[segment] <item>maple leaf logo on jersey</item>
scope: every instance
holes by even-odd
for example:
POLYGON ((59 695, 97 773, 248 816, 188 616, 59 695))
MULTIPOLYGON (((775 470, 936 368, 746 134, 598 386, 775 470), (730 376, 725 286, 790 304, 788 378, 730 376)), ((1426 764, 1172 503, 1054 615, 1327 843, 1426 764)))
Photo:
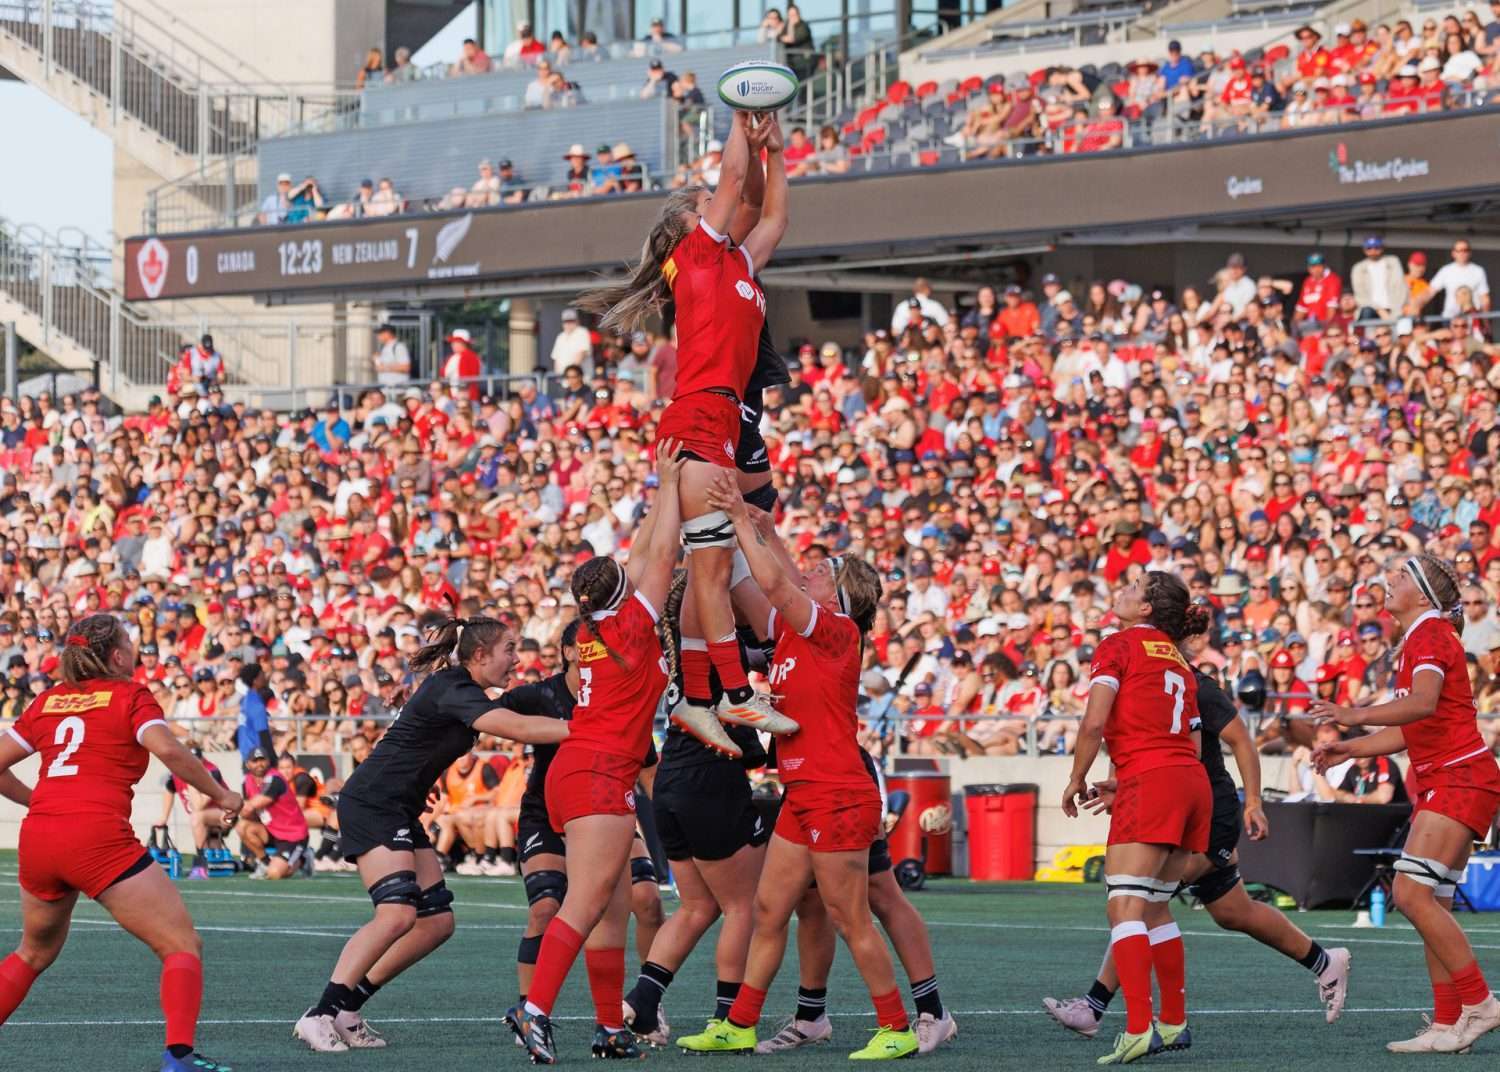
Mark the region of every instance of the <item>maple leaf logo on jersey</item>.
POLYGON ((632 790, 625 793, 625 804, 633 813, 636 809, 636 804, 634 791, 632 790))
POLYGON ((1176 645, 1169 641, 1163 641, 1143 640, 1142 647, 1146 655, 1151 658, 1166 659, 1174 662, 1187 669, 1188 665, 1176 645))

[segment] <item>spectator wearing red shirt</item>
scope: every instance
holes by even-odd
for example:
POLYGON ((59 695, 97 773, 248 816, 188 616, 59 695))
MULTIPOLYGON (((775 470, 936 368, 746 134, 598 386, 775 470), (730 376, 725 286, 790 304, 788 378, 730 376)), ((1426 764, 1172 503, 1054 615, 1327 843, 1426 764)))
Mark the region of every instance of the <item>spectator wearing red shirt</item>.
POLYGON ((458 390, 463 381, 469 381, 467 388, 471 401, 477 401, 480 396, 480 387, 477 380, 482 370, 480 357, 472 348, 472 336, 466 329, 456 328, 446 337, 453 350, 442 366, 441 377, 458 390))
POLYGON ((1225 85, 1220 97, 1221 103, 1231 108, 1238 104, 1248 104, 1253 94, 1253 82, 1246 69, 1246 62, 1242 56, 1234 55, 1229 62, 1230 76, 1225 85))
POLYGON ((797 177, 816 172, 816 166, 810 163, 817 150, 817 146, 807 135, 805 127, 798 125, 791 129, 783 154, 788 176, 797 177))
POLYGON ((1111 542, 1105 557, 1103 572, 1106 582, 1112 585, 1118 582, 1132 564, 1145 565, 1150 562, 1151 554, 1148 542, 1140 536, 1140 526, 1132 522, 1122 521, 1116 523, 1112 529, 1111 542))
POLYGON ((1019 285, 1011 284, 1004 289, 1004 305, 996 319, 1004 338, 1028 338, 1037 334, 1040 330, 1041 319, 1039 310, 1035 303, 1025 299, 1023 291, 1019 285))
POLYGON ((1339 276, 1328 269, 1322 252, 1314 252, 1307 257, 1308 272, 1302 284, 1295 312, 1296 319, 1313 321, 1319 324, 1326 323, 1336 309, 1343 290, 1342 281, 1339 276))
POLYGON ((1103 96, 1097 102, 1098 116, 1085 122, 1077 146, 1078 152, 1093 152, 1117 149, 1123 145, 1125 128, 1123 120, 1117 115, 1114 96, 1103 96))
POLYGON ((1295 32, 1300 46, 1295 58, 1294 72, 1284 79, 1280 88, 1284 94, 1294 82, 1301 80, 1311 83, 1316 77, 1328 75, 1332 62, 1332 58, 1328 50, 1322 46, 1320 32, 1308 25, 1304 25, 1295 32))

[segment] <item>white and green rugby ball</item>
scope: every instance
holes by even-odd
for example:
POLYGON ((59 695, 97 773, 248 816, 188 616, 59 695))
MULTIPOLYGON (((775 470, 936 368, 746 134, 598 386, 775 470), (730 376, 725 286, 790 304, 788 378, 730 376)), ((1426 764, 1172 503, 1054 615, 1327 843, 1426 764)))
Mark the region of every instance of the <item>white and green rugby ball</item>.
POLYGON ((729 67, 721 75, 717 83, 718 95, 723 102, 732 108, 750 111, 776 111, 790 104, 795 98, 800 86, 799 77, 787 66, 766 61, 749 61, 729 67))

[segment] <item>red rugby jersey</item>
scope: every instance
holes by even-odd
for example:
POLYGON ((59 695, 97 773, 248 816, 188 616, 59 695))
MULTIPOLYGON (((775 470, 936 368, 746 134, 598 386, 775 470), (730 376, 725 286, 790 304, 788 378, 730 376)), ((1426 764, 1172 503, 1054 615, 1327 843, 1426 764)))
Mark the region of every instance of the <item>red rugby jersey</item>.
POLYGON ((868 785, 869 777, 857 739, 858 726, 857 709, 860 656, 859 631, 850 618, 814 604, 812 617, 804 634, 792 628, 781 615, 771 612, 770 629, 776 647, 768 675, 777 710, 800 723, 798 732, 777 738, 777 769, 784 785, 809 782, 868 785))
POLYGON ((29 816, 102 814, 129 819, 134 785, 146 774, 150 754, 139 742, 148 726, 165 723, 162 710, 146 686, 128 680, 94 679, 74 685, 62 684, 49 689, 36 698, 8 733, 29 751, 40 752, 41 765, 28 812, 29 816))
POLYGON ((1404 636, 1398 652, 1394 687, 1397 697, 1408 695, 1417 672, 1438 672, 1443 679, 1436 709, 1432 715, 1401 727, 1413 769, 1426 786, 1432 774, 1468 761, 1482 760, 1494 764, 1477 726, 1477 711, 1470 686, 1464 649, 1452 623, 1435 610, 1421 615, 1404 636))
POLYGON ((1115 689, 1115 697, 1103 734, 1119 778, 1127 778, 1158 767, 1195 764, 1200 761, 1190 735, 1198 717, 1195 676, 1175 644, 1164 632, 1143 623, 1110 635, 1097 646, 1091 669, 1090 685, 1107 684, 1115 689))
POLYGON ((730 249, 729 240, 701 220, 699 225, 677 245, 662 268, 675 300, 678 341, 678 368, 673 399, 712 388, 730 391, 741 399, 755 367, 759 337, 766 310, 765 293, 754 277, 750 255, 742 248, 730 249))
POLYGON ((568 738, 561 744, 563 748, 583 746, 596 751, 640 759, 646 755, 656 709, 668 681, 667 668, 656 630, 657 612, 639 591, 617 610, 589 620, 579 632, 580 683, 568 738), (620 657, 620 663, 610 656, 610 650, 620 657))

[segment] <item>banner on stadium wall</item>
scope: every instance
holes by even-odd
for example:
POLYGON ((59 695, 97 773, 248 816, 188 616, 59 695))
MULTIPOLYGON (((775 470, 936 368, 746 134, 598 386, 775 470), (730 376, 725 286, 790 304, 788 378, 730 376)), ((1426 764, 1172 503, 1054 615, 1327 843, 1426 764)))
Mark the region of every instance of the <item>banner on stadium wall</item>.
MULTIPOLYGON (((1045 237, 1051 233, 1181 221, 1250 219, 1324 207, 1435 199, 1491 188, 1500 163, 1495 109, 1445 115, 1100 155, 1020 160, 800 183, 794 187, 792 224, 777 261, 859 250, 940 249, 946 243, 1045 237)), ((126 298, 133 301, 209 296, 456 284, 612 268, 634 258, 660 204, 660 194, 367 220, 137 238, 125 241, 126 298)))

